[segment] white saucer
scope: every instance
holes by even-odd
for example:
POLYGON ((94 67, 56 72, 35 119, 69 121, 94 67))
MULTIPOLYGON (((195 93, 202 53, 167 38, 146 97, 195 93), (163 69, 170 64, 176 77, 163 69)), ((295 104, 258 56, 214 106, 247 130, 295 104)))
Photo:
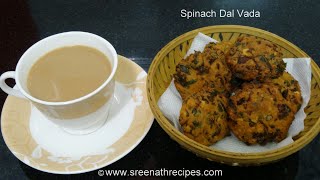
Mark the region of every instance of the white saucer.
POLYGON ((48 120, 34 107, 26 100, 10 96, 7 98, 2 110, 1 121, 2 134, 5 141, 10 150, 19 160, 32 167, 41 171, 59 174, 69 174, 82 173, 98 169, 108 165, 122 158, 137 146, 145 136, 149 130, 153 122, 154 117, 149 107, 146 90, 146 72, 139 66, 130 60, 118 55, 119 59, 119 64, 116 76, 116 86, 114 100, 107 122, 101 128, 94 132, 86 135, 73 135, 66 132, 48 120))

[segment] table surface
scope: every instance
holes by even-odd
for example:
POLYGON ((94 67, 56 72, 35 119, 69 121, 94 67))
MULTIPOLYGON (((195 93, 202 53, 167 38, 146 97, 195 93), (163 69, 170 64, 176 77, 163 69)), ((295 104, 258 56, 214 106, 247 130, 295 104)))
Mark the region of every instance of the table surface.
MULTIPOLYGON (((0 39, 0 51, 1 55, 0 66, 0 73, 14 69, 19 58, 26 49, 39 40, 50 35, 62 32, 76 30, 85 31, 97 34, 103 37, 113 44, 118 53, 133 60, 147 71, 153 58, 160 49, 177 36, 194 29, 206 26, 225 24, 234 24, 252 26, 272 32, 290 41, 299 47, 315 60, 318 65, 320 64, 319 44, 320 40, 319 32, 320 26, 320 4, 315 1, 300 1, 294 2, 286 0, 280 2, 263 0, 259 1, 234 1, 230 0, 222 1, 167 1, 145 0, 135 1, 123 0, 119 1, 91 0, 58 0, 52 1, 30 0, 13 0, 9 1, 2 1, 0 8, 0 39), (229 10, 233 9, 258 10, 261 14, 261 18, 203 18, 185 19, 180 17, 180 9, 197 10, 217 10, 222 9, 229 10)), ((145 139, 129 154, 111 165, 102 169, 158 169, 162 168, 171 169, 223 169, 223 178, 270 179, 319 179, 320 175, 319 157, 320 147, 319 135, 309 144, 298 152, 278 162, 258 167, 232 167, 212 162, 198 157, 182 148, 167 135, 155 121, 145 139)), ((25 165, 15 158, 4 143, 3 138, 0 138, 0 179, 42 179, 46 178, 59 179, 69 179, 78 178, 91 179, 98 178, 97 171, 78 175, 57 175, 41 172, 25 165)), ((1 109, 7 95, 0 91, 0 107, 1 109)))

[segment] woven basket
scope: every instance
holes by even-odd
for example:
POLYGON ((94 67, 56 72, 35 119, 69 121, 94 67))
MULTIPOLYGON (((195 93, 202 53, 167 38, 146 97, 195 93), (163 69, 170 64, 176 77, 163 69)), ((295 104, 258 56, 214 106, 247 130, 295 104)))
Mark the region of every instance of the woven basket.
POLYGON ((240 165, 240 166, 259 165, 276 161, 290 155, 299 150, 310 142, 320 131, 320 91, 319 87, 320 81, 320 72, 319 68, 313 60, 311 64, 312 68, 311 97, 308 105, 305 109, 307 116, 304 122, 305 128, 300 134, 294 137, 294 142, 289 145, 278 149, 260 153, 233 153, 219 150, 215 150, 200 144, 186 137, 173 126, 160 110, 157 104, 159 98, 169 85, 175 72, 175 65, 183 58, 197 33, 201 32, 219 41, 235 41, 240 34, 248 34, 266 39, 282 47, 284 56, 288 58, 309 57, 305 52, 286 40, 272 33, 259 29, 245 26, 227 25, 222 25, 220 26, 211 26, 198 29, 188 32, 176 38, 166 45, 155 57, 149 69, 147 81, 147 90, 149 103, 157 121, 170 137, 177 142, 183 147, 201 157, 214 161, 235 166, 240 165))

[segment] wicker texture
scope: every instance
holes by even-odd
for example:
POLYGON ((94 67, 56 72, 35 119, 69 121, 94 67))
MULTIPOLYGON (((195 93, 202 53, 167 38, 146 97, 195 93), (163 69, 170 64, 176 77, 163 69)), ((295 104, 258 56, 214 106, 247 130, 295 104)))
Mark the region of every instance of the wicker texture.
POLYGON ((309 57, 307 54, 291 43, 276 35, 263 30, 245 26, 227 25, 222 25, 220 26, 211 26, 198 29, 191 31, 180 36, 170 42, 156 55, 149 69, 147 83, 147 90, 149 103, 157 121, 170 137, 177 142, 183 147, 201 157, 214 161, 236 166, 260 165, 276 161, 285 157, 299 150, 310 142, 320 131, 320 89, 319 85, 320 81, 320 69, 313 60, 312 63, 312 74, 311 97, 308 105, 305 109, 307 116, 304 122, 305 126, 305 130, 295 137, 294 138, 294 143, 291 144, 279 149, 260 153, 249 153, 245 154, 241 153, 234 153, 211 149, 196 142, 190 139, 185 136, 171 125, 169 120, 164 116, 157 105, 157 102, 159 98, 166 89, 172 80, 176 64, 183 58, 190 46, 194 37, 196 36, 199 31, 219 41, 235 41, 240 34, 248 34, 269 40, 283 48, 283 53, 285 58, 305 57, 309 57))

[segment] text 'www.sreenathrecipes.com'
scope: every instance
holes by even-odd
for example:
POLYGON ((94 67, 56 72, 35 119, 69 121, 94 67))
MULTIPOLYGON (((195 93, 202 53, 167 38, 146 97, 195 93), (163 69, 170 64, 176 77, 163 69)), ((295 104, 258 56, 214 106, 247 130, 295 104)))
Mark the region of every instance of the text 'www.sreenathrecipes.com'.
POLYGON ((222 176, 222 170, 197 170, 181 169, 177 170, 173 169, 169 169, 161 168, 161 169, 141 170, 103 170, 101 169, 97 171, 98 175, 101 176, 112 176, 133 177, 140 176, 151 177, 186 177, 184 178, 191 177, 201 177, 201 176, 205 177, 222 176))

